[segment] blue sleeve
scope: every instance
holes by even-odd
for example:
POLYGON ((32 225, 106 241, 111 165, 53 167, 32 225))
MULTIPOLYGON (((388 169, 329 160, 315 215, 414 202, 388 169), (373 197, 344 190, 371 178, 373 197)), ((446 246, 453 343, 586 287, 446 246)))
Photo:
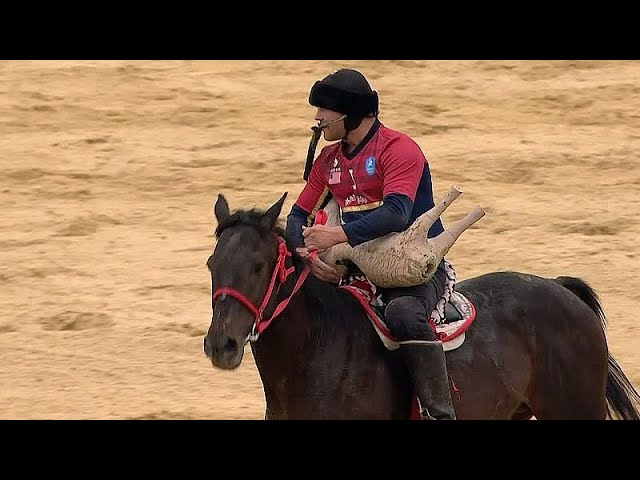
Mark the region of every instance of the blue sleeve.
POLYGON ((287 218, 285 236, 286 236, 286 240, 290 247, 296 248, 305 246, 304 239, 302 232, 302 226, 306 226, 309 213, 298 206, 294 204, 287 218))
POLYGON ((409 220, 413 206, 413 202, 407 196, 399 194, 390 194, 384 198, 382 206, 359 219, 355 221, 344 224, 343 228, 348 239, 348 243, 353 247, 365 242, 385 235, 390 233, 402 231, 406 226, 409 220))

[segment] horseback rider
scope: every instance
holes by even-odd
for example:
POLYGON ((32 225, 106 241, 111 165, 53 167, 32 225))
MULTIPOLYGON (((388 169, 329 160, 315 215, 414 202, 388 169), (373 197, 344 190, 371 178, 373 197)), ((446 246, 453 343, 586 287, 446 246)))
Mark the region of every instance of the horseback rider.
MULTIPOLYGON (((315 249, 320 253, 339 243, 346 242, 354 246, 384 235, 405 230, 422 214, 434 206, 433 190, 429 163, 417 143, 406 134, 386 127, 379 119, 379 98, 363 74, 353 69, 340 69, 318 81, 310 88, 309 103, 316 108, 315 120, 320 123, 315 129, 317 135, 310 146, 304 178, 306 183, 287 217, 286 234, 288 241, 302 257, 315 249), (342 225, 334 226, 319 225, 309 226, 315 214, 332 196, 341 208, 342 225), (330 145, 324 146, 314 162, 315 145, 321 131, 330 145)), ((443 258, 432 279, 415 287, 378 288, 385 306, 384 314, 387 327, 400 344, 399 349, 418 397, 422 417, 430 419, 455 419, 443 347, 428 321, 432 312, 444 293, 447 279, 446 262, 443 258)), ((336 270, 316 256, 312 264, 312 272, 322 280, 338 284, 342 281, 336 270)), ((445 230, 439 218, 428 231, 428 238, 434 237, 445 230)))

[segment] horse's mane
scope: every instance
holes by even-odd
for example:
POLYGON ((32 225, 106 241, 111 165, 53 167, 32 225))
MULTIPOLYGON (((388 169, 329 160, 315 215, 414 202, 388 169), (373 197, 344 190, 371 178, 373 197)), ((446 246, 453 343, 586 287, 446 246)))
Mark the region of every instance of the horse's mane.
MULTIPOLYGON (((216 238, 219 238, 223 231, 233 226, 244 225, 256 228, 263 237, 273 230, 271 230, 263 225, 261 221, 265 211, 255 208, 249 210, 239 210, 221 221, 217 226, 215 232, 216 238)), ((284 238, 285 234, 285 229, 283 221, 279 219, 273 231, 284 238)))
MULTIPOLYGON (((356 328, 360 325, 367 325, 357 321, 356 315, 363 315, 363 311, 355 299, 350 298, 351 294, 339 288, 335 285, 322 281, 310 273, 300 290, 306 297, 308 308, 306 312, 312 325, 314 325, 320 341, 324 338, 331 339, 335 334, 356 328)), ((219 238, 223 231, 229 228, 242 225, 256 228, 264 238, 271 233, 275 233, 284 239, 292 256, 297 275, 303 271, 306 261, 295 251, 295 247, 286 236, 286 229, 282 220, 278 220, 277 225, 272 229, 265 227, 261 220, 265 211, 256 208, 249 210, 239 210, 220 222, 215 231, 216 238, 219 238)))

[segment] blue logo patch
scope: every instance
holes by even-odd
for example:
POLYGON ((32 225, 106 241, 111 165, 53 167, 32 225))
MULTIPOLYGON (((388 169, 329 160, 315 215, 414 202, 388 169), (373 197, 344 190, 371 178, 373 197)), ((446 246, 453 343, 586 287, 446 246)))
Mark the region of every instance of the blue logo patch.
POLYGON ((373 156, 369 156, 371 157, 368 157, 365 163, 365 169, 366 173, 370 176, 374 174, 375 172, 375 159, 373 156))

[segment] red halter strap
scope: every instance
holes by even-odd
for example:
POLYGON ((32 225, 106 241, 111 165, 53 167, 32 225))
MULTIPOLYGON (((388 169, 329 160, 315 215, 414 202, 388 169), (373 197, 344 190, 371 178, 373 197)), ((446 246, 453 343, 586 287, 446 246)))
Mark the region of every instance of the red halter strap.
MULTIPOLYGON (((214 303, 220 297, 227 294, 240 302, 254 314, 254 324, 252 333, 249 338, 253 341, 257 340, 259 334, 263 332, 268 326, 286 307, 291 299, 298 291, 306 279, 310 272, 310 263, 307 263, 303 271, 300 275, 290 295, 279 303, 272 314, 268 319, 263 319, 264 311, 272 295, 276 282, 279 282, 277 290, 295 270, 293 266, 286 268, 285 264, 287 258, 292 256, 291 252, 287 249, 285 241, 278 236, 278 256, 274 270, 271 277, 270 283, 259 307, 257 309, 254 305, 246 296, 234 288, 226 287, 221 287, 214 292, 212 298, 214 303)), ((327 214, 323 209, 317 212, 315 219, 315 224, 325 224, 328 218, 327 214)), ((317 251, 312 251, 309 256, 311 263, 317 255, 317 251)))

